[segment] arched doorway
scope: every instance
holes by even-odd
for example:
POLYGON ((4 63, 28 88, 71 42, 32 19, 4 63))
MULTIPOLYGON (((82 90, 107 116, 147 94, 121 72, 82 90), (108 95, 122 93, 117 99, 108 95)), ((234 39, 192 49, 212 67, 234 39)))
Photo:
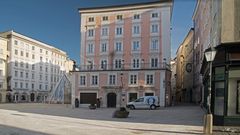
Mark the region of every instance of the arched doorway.
POLYGON ((107 107, 116 107, 116 97, 117 97, 115 93, 108 93, 107 96, 107 107))
POLYGON ((23 93, 21 96, 21 100, 22 102, 26 102, 27 100, 27 93, 23 93))
POLYGON ((31 93, 30 96, 30 101, 33 102, 34 102, 35 98, 35 94, 33 93, 31 93))

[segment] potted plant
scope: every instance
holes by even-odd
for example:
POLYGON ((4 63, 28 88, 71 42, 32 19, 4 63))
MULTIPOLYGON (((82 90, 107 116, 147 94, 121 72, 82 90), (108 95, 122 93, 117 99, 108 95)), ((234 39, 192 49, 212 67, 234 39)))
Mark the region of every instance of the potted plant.
POLYGON ((125 107, 120 107, 120 108, 114 111, 113 116, 115 118, 127 118, 129 114, 129 110, 128 112, 125 107))
POLYGON ((89 109, 96 109, 96 105, 93 103, 92 102, 89 106, 89 109))

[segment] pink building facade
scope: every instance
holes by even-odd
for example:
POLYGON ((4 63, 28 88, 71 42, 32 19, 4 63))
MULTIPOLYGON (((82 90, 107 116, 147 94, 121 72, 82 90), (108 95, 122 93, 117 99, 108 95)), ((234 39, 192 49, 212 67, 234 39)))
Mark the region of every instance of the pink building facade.
POLYGON ((127 105, 126 103, 145 95, 154 95, 159 97, 160 101, 160 106, 167 106, 171 103, 170 82, 171 74, 169 65, 171 60, 170 55, 171 46, 170 45, 170 26, 172 6, 172 0, 166 0, 168 1, 151 2, 138 4, 114 6, 95 8, 86 8, 78 9, 81 17, 81 49, 80 56, 81 58, 79 71, 73 72, 73 83, 72 87, 75 92, 74 98, 79 100, 81 107, 92 103, 96 103, 96 99, 99 98, 101 102, 101 107, 115 107, 127 105))

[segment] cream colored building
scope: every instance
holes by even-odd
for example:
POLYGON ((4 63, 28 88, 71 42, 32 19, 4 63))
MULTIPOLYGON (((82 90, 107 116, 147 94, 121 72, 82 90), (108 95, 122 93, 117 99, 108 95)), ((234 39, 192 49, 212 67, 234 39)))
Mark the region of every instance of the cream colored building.
POLYGON ((177 102, 191 102, 193 101, 193 97, 195 97, 193 94, 193 53, 193 36, 194 30, 195 29, 191 28, 188 33, 184 40, 180 46, 177 52, 177 56, 176 61, 177 59, 176 66, 176 98, 177 102))
POLYGON ((0 37, 0 103, 3 102, 7 101, 6 100, 5 97, 6 99, 7 83, 7 60, 8 56, 7 45, 7 39, 0 37))
POLYGON ((45 101, 49 93, 55 86, 61 78, 63 74, 68 73, 71 68, 69 68, 73 65, 73 61, 68 58, 67 53, 61 50, 49 45, 42 42, 34 39, 13 31, 9 31, 0 33, 0 35, 8 40, 8 49, 9 53, 8 64, 8 73, 7 73, 9 80, 8 84, 9 88, 7 95, 7 102, 41 102, 45 101))

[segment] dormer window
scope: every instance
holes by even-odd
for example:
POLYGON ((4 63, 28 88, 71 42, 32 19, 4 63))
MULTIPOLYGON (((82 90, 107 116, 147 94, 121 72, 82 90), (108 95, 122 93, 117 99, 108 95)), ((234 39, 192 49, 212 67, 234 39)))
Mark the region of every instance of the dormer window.
POLYGON ((104 21, 108 21, 108 16, 103 16, 102 19, 104 21))
POLYGON ((89 17, 88 20, 88 22, 94 22, 94 17, 89 17))
POLYGON ((134 18, 133 16, 134 20, 136 20, 140 19, 140 15, 138 14, 134 14, 134 18))
POLYGON ((152 18, 158 18, 158 13, 152 13, 152 18))
POLYGON ((119 21, 123 19, 123 16, 121 15, 117 15, 117 20, 119 20, 119 21))

